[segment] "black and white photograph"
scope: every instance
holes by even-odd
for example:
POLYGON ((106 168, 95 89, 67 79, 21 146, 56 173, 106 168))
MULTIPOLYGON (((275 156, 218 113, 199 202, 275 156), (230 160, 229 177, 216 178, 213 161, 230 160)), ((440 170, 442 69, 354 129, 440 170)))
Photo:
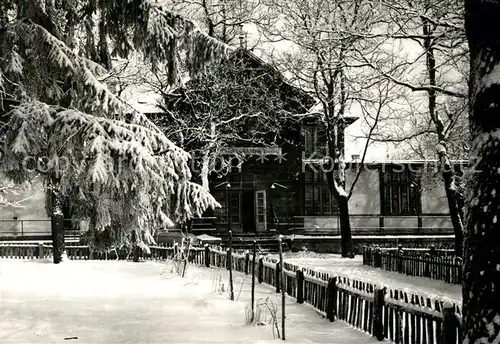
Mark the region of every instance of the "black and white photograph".
POLYGON ((0 344, 147 344, 152 343, 271 344, 280 342, 330 344, 500 344, 500 11, 499 0, 0 0, 0 344))

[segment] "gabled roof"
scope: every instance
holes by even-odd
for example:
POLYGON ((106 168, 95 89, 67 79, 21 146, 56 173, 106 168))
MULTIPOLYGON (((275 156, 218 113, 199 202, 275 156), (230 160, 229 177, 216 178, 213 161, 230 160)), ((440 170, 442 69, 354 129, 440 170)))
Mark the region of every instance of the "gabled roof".
MULTIPOLYGON (((296 86, 291 83, 274 65, 267 63, 251 51, 242 47, 237 47, 229 56, 230 59, 235 56, 239 57, 244 56, 249 59, 262 66, 269 68, 279 76, 288 87, 289 87, 306 98, 310 99, 312 103, 315 99, 309 94, 303 90, 296 86)), ((319 100, 304 114, 304 118, 316 118, 324 113, 322 104, 319 100)), ((349 115, 344 117, 347 126, 348 126, 355 122, 360 116, 349 115)))
POLYGON ((315 100, 311 95, 295 85, 294 85, 284 76, 282 72, 277 69, 273 64, 266 62, 248 49, 241 47, 239 47, 229 54, 229 59, 236 57, 245 57, 250 60, 261 66, 270 70, 277 76, 278 76, 286 87, 295 92, 306 99, 312 104, 315 100))

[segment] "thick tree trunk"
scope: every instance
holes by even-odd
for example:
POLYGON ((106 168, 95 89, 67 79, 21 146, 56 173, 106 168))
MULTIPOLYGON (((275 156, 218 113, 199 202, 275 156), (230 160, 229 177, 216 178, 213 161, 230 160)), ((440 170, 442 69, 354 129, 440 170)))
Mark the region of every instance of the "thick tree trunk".
POLYGON ((473 0, 465 0, 465 23, 471 58, 469 88, 470 120, 472 138, 471 155, 476 160, 474 173, 469 173, 467 185, 466 202, 466 219, 463 294, 463 343, 498 343, 500 339, 500 199, 500 77, 500 0, 483 1, 473 0))
POLYGON ((62 255, 65 249, 65 238, 64 236, 65 232, 64 223, 63 200, 62 196, 58 192, 57 185, 58 187, 58 179, 52 176, 50 186, 51 198, 51 227, 53 247, 53 260, 54 264, 59 264, 62 260, 62 255))
POLYGON ((341 254, 343 258, 354 258, 353 247, 349 214, 348 199, 346 196, 340 196, 337 200, 338 204, 341 232, 341 254))

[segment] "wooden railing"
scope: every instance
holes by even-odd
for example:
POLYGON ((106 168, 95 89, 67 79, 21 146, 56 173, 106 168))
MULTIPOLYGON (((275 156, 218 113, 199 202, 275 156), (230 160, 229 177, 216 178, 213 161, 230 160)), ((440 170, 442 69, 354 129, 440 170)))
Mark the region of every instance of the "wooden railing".
POLYGON ((431 248, 427 250, 407 249, 400 247, 397 249, 389 249, 374 247, 365 247, 363 249, 363 264, 384 270, 397 272, 411 276, 424 277, 443 281, 454 284, 460 284, 462 281, 462 259, 458 257, 453 256, 453 250, 439 250, 431 248))
MULTIPOLYGON (((51 219, 0 219, 0 236, 7 239, 28 238, 51 237, 51 232, 50 225, 51 219)), ((80 240, 80 229, 75 228, 73 221, 69 219, 64 219, 65 233, 66 240, 80 240)))
MULTIPOLYGON (((427 234, 432 234, 432 235, 453 233, 449 214, 392 215, 370 214, 350 214, 349 217, 351 221, 351 230, 354 235, 366 235, 409 234, 418 235, 427 234), (446 221, 446 225, 441 224, 442 221, 446 221), (404 224, 398 222, 404 219, 404 224)), ((294 216, 294 230, 298 231, 302 230, 308 232, 325 232, 334 233, 340 235, 340 219, 338 214, 330 215, 306 215, 294 216), (304 224, 308 218, 313 218, 317 219, 325 218, 329 219, 329 227, 311 227, 304 224)))
MULTIPOLYGON (((284 284, 286 293, 290 296, 296 298, 297 302, 306 304, 331 321, 338 319, 342 320, 361 330, 371 334, 379 340, 388 339, 396 343, 413 344, 461 344, 461 311, 458 305, 415 294, 409 294, 400 290, 383 288, 372 284, 342 276, 333 276, 328 273, 305 268, 289 263, 284 263, 286 280, 284 284)), ((205 246, 190 249, 187 259, 192 263, 209 267, 228 268, 231 263, 233 270, 246 274, 251 274, 251 262, 253 258, 248 251, 233 252, 230 259, 227 249, 205 246)), ((259 282, 275 287, 277 293, 281 292, 281 282, 280 265, 275 259, 259 256, 256 260, 256 274, 259 282)), ((0 244, 0 257, 34 259, 48 257, 52 248, 48 245, 8 245, 0 244)), ((165 247, 150 247, 150 254, 142 256, 145 259, 164 260, 173 258, 179 251, 179 245, 165 247)), ((89 259, 89 251, 87 246, 65 247, 69 257, 73 259, 89 259)), ((106 257, 94 257, 94 259, 114 259, 110 254, 106 257)))

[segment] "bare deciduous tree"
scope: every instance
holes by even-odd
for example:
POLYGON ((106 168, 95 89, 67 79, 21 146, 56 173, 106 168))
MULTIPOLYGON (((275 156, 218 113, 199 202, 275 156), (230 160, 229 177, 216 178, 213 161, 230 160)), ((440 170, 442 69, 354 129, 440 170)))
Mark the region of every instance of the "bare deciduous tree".
POLYGON ((403 93, 407 94, 408 99, 401 109, 401 114, 409 120, 404 120, 399 116, 390 121, 390 125, 380 127, 374 138, 379 141, 390 142, 409 147, 410 154, 407 158, 429 159, 433 155, 440 163, 439 170, 444 184, 451 220, 455 235, 455 249, 458 256, 462 256, 463 226, 463 186, 450 160, 464 158, 468 152, 468 126, 466 120, 466 84, 468 50, 463 27, 462 11, 457 1, 451 0, 436 2, 425 0, 412 0, 401 2, 387 0, 382 2, 385 15, 382 32, 375 35, 388 40, 396 49, 383 48, 380 53, 401 56, 392 70, 373 63, 367 59, 361 50, 359 54, 366 64, 378 71, 381 75, 401 87, 403 93))
POLYGON ((368 1, 360 0, 338 0, 278 1, 270 0, 265 2, 269 9, 269 20, 261 25, 268 39, 274 42, 286 42, 290 48, 278 58, 284 70, 291 75, 292 80, 308 91, 320 101, 322 115, 317 119, 326 129, 326 138, 327 152, 330 158, 323 167, 325 171, 331 193, 337 202, 340 220, 343 257, 352 257, 353 253, 348 201, 351 194, 346 191, 344 153, 344 132, 350 116, 364 99, 370 98, 368 91, 382 81, 357 55, 359 51, 363 51, 366 58, 371 62, 378 59, 375 51, 380 42, 374 39, 366 39, 377 27, 379 20, 379 13, 376 5, 368 1))
POLYGON ((242 30, 242 26, 260 21, 261 13, 261 0, 165 0, 174 10, 184 14, 191 18, 195 18, 206 30, 208 35, 228 44, 238 44, 242 30))
POLYGON ((204 188, 208 189, 210 173, 216 172, 219 176, 227 174, 234 166, 240 166, 246 158, 245 153, 230 152, 227 147, 244 146, 273 146, 287 141, 286 135, 283 135, 283 128, 294 125, 296 112, 305 112, 312 101, 304 94, 287 84, 277 69, 256 59, 254 55, 244 50, 238 50, 228 59, 219 64, 214 64, 188 82, 184 87, 171 92, 164 92, 162 82, 150 82, 150 86, 158 91, 164 98, 164 102, 158 105, 165 112, 155 118, 155 122, 159 124, 168 136, 174 139, 179 146, 189 151, 195 159, 194 169, 204 188))

